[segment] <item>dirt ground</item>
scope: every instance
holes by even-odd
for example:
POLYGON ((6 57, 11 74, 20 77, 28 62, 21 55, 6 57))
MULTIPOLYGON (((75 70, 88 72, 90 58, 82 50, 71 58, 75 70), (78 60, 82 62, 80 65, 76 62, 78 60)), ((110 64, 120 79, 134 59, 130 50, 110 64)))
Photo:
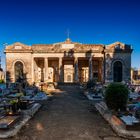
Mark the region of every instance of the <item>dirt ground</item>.
POLYGON ((63 87, 63 90, 59 91, 59 90, 55 92, 53 97, 44 104, 44 105, 40 110, 26 125, 18 134, 18 135, 12 138, 6 139, 9 140, 127 140, 117 136, 112 130, 110 126, 105 121, 95 109, 94 107, 89 100, 87 100, 85 96, 82 94, 80 89, 79 88, 67 87, 63 87))

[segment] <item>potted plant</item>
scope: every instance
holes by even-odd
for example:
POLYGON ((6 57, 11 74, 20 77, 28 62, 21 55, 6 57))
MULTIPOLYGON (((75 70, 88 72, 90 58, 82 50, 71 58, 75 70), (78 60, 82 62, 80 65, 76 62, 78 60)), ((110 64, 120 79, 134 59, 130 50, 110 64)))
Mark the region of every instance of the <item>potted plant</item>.
POLYGON ((10 101, 11 106, 12 114, 16 114, 19 108, 18 103, 18 99, 14 99, 10 101))

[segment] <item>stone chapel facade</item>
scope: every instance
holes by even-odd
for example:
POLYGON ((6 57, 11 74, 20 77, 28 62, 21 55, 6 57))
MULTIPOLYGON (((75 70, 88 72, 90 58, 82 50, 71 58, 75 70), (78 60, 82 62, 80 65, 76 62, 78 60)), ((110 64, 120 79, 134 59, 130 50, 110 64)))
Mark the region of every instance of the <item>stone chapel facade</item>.
POLYGON ((21 79, 26 79, 28 83, 33 84, 31 83, 44 82, 56 82, 81 83, 86 82, 93 79, 99 82, 117 82, 126 81, 130 80, 131 62, 131 55, 132 51, 131 46, 118 42, 109 45, 97 44, 84 44, 73 42, 68 38, 66 41, 58 43, 52 44, 37 44, 30 46, 20 43, 15 43, 5 47, 6 61, 6 82, 15 82, 21 79))

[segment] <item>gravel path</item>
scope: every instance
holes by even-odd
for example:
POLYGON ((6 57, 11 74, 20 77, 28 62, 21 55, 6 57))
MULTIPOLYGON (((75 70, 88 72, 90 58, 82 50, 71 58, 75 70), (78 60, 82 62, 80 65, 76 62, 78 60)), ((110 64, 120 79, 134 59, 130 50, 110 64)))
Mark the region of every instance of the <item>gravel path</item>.
POLYGON ((43 107, 40 110, 26 125, 20 132, 18 135, 13 138, 7 139, 10 140, 123 140, 125 139, 119 137, 114 133, 110 127, 99 114, 95 109, 93 105, 85 97, 81 92, 79 88, 65 87, 63 87, 63 91, 56 91, 52 100, 47 101, 43 107))

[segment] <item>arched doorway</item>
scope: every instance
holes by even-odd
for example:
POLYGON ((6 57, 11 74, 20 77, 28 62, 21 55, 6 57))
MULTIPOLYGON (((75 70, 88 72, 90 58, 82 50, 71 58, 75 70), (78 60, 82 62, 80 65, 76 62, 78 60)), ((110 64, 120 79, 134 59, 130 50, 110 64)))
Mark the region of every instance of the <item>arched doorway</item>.
POLYGON ((18 60, 15 64, 15 81, 21 82, 22 79, 23 81, 23 63, 19 61, 18 60))
POLYGON ((123 68, 122 67, 122 63, 120 61, 116 61, 113 65, 113 76, 114 82, 121 82, 122 80, 122 72, 123 68))

